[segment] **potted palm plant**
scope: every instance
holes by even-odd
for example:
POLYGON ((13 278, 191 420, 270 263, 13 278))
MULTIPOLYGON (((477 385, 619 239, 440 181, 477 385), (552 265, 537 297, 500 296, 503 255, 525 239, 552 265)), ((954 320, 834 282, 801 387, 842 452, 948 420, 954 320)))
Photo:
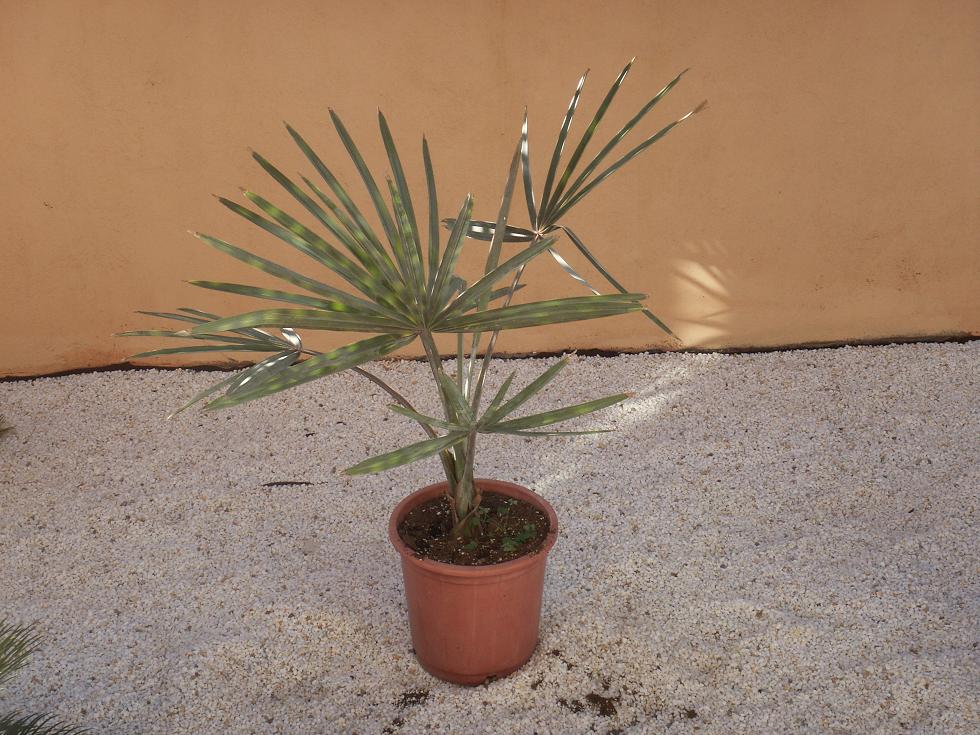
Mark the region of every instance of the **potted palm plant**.
POLYGON ((470 685, 511 672, 528 660, 536 644, 546 555, 557 536, 557 517, 551 505, 532 491, 507 482, 474 478, 478 438, 485 435, 547 436, 593 432, 554 430, 553 425, 618 404, 629 396, 620 393, 525 416, 519 410, 569 363, 565 356, 519 390, 509 375, 491 397, 484 392, 498 335, 503 330, 602 318, 640 311, 670 335, 668 327, 641 304, 644 295, 626 290, 565 223, 566 214, 608 177, 704 105, 607 161, 616 147, 683 76, 671 80, 582 167, 584 152, 632 65, 631 60, 609 89, 576 147, 562 167, 563 152, 586 76, 577 85, 552 153, 540 201, 536 201, 529 161, 527 115, 508 172, 498 215, 492 222, 472 219, 473 199, 467 195, 455 216, 441 220, 434 172, 427 141, 421 140, 428 219, 422 226, 387 119, 379 112, 379 124, 391 174, 382 189, 337 113, 330 111, 334 127, 362 180, 381 229, 372 226, 354 199, 308 142, 288 124, 286 128, 320 179, 295 182, 257 152, 253 157, 318 225, 316 231, 257 193, 243 191, 253 208, 219 197, 224 206, 307 256, 332 283, 290 269, 210 235, 195 233, 203 242, 278 279, 296 290, 281 290, 227 282, 191 281, 197 287, 289 304, 289 308, 267 308, 225 317, 186 307, 172 313, 140 312, 185 323, 185 329, 126 331, 125 336, 162 336, 193 340, 190 344, 140 353, 135 359, 167 354, 235 351, 272 353, 267 358, 193 396, 178 412, 208 398, 206 409, 229 408, 348 369, 381 387, 392 398, 391 410, 416 421, 425 438, 365 460, 346 470, 351 475, 374 473, 437 455, 446 479, 408 495, 392 513, 388 536, 401 556, 414 647, 421 665, 440 678, 470 685), (422 414, 401 392, 364 366, 419 340, 443 415, 422 414), (514 303, 526 264, 547 252, 590 295, 514 303), (614 290, 602 295, 557 252, 556 242, 562 232, 614 290), (373 334, 323 354, 305 347, 298 330, 306 329, 373 334), (482 277, 468 284, 455 273, 467 239, 488 242, 482 277), (510 224, 511 201, 521 176, 530 227, 510 224), (456 334, 455 360, 443 361, 434 335, 456 334))

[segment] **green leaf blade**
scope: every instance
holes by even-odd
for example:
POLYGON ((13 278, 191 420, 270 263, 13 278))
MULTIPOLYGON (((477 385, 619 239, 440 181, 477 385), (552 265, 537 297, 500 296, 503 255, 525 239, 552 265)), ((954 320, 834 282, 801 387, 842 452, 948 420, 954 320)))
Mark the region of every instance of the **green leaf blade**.
MULTIPOLYGON (((475 240, 488 242, 492 241, 496 233, 496 225, 492 222, 481 220, 471 220, 465 234, 467 238, 475 240)), ((523 243, 533 241, 536 236, 534 232, 525 228, 507 225, 502 241, 506 243, 523 243)), ((441 221, 445 227, 450 230, 456 225, 456 218, 446 218, 441 221)))
MULTIPOLYGON (((497 423, 506 416, 516 410, 550 383, 557 375, 563 369, 569 364, 570 358, 566 356, 546 369, 534 380, 517 393, 510 399, 496 407, 493 401, 488 409, 484 419, 489 423, 497 423)), ((509 383, 501 387, 509 387, 509 383)))
POLYGON ((528 247, 487 273, 475 283, 464 289, 454 301, 447 305, 434 321, 436 325, 483 303, 483 299, 491 293, 495 284, 511 272, 516 270, 537 257, 555 242, 551 237, 528 247))
MULTIPOLYGON (((567 227, 563 226, 559 228, 566 233, 580 252, 612 286, 622 294, 628 293, 627 289, 604 267, 575 233, 567 227)), ((668 326, 644 306, 642 313, 668 335, 676 339, 677 337, 668 326)), ((587 287, 594 290, 589 284, 582 279, 587 287)))
MULTIPOLYGON (((373 262, 391 283, 396 283, 399 277, 390 258, 378 238, 360 210, 337 178, 298 132, 287 124, 286 128, 292 138, 349 214, 351 218, 344 220, 345 225, 352 234, 360 238, 361 243, 368 251, 373 262)), ((328 207, 333 203, 311 182, 304 180, 328 207)), ((339 216, 339 210, 333 210, 335 215, 339 216)))
POLYGON ((209 410, 223 409, 280 392, 319 378, 324 377, 384 356, 412 342, 415 338, 414 334, 408 335, 382 335, 352 343, 293 365, 272 378, 250 389, 233 396, 225 396, 206 405, 209 410))
POLYGON ((556 409, 498 423, 482 429, 489 433, 533 429, 565 421, 592 413, 622 402, 632 395, 627 393, 622 393, 562 408, 556 409))
POLYGON ((389 409, 396 413, 411 419, 419 423, 438 428, 448 431, 463 432, 467 431, 467 427, 462 426, 434 417, 422 414, 397 404, 388 405, 389 409))
POLYGON ((194 233, 196 237, 218 250, 238 260, 266 273, 312 293, 331 298, 341 299, 341 295, 347 295, 345 292, 310 278, 217 238, 200 233, 194 233))
POLYGON ((582 321, 640 311, 643 307, 638 302, 644 294, 609 295, 571 298, 534 302, 456 316, 441 322, 433 330, 441 332, 466 332, 513 329, 576 321, 582 321))
POLYGON ((340 298, 326 299, 248 285, 235 283, 200 280, 191 280, 189 284, 201 288, 262 299, 296 304, 328 311, 369 313, 390 318, 397 318, 396 314, 391 311, 366 300, 351 296, 338 291, 340 298))
POLYGON ((554 224, 569 208, 564 205, 574 197, 589 177, 618 144, 679 82, 688 70, 685 69, 666 85, 650 100, 645 104, 637 114, 626 123, 600 151, 579 175, 567 190, 560 202, 556 202, 549 210, 549 224, 554 224))
POLYGON ((569 131, 570 126, 577 107, 582 90, 589 72, 587 70, 580 79, 571 100, 560 130, 554 149, 551 161, 546 178, 540 207, 542 212, 547 212, 550 207, 551 194, 560 160, 569 131))
POLYGON ((400 199, 407 220, 408 228, 412 238, 412 244, 415 249, 420 261, 422 257, 421 248, 421 240, 410 191, 396 146, 386 119, 379 109, 379 125, 382 137, 400 199))
POLYGON ((305 328, 324 330, 393 333, 403 333, 410 328, 393 320, 371 314, 352 311, 325 311, 309 309, 264 309, 227 317, 195 326, 191 331, 192 334, 203 334, 218 333, 244 327, 271 326, 278 327, 305 328))
POLYGON ((424 170, 425 169, 429 210, 428 274, 428 289, 431 295, 433 285, 439 265, 440 241, 438 206, 437 195, 434 172, 427 141, 423 136, 422 146, 424 170))
POLYGON ((373 203, 379 218, 390 242, 394 241, 396 235, 394 222, 374 177, 360 152, 339 116, 331 108, 329 112, 335 128, 350 157, 359 173, 373 203))
POLYGON ((441 437, 426 440, 383 454, 369 458, 345 470, 345 474, 352 475, 358 475, 376 473, 423 459, 455 446, 466 438, 467 434, 463 432, 453 432, 441 437))
POLYGON ((210 352, 237 351, 255 352, 274 351, 279 348, 274 346, 262 347, 258 343, 254 345, 230 344, 218 345, 191 345, 169 348, 158 349, 131 355, 126 359, 142 359, 166 355, 185 354, 192 354, 210 352))
POLYGON ((591 139, 630 70, 635 60, 631 59, 616 79, 604 98, 568 162, 564 172, 558 182, 551 199, 552 203, 559 201, 569 180, 591 139))
POLYGON ((467 194, 448 239, 430 294, 430 311, 440 308, 450 299, 452 292, 452 278, 472 212, 473 206, 473 199, 471 195, 467 194))
POLYGON ((537 229, 538 225, 538 212, 535 204, 529 155, 528 132, 528 118, 526 108, 522 128, 520 142, 523 186, 529 218, 532 228, 537 229))

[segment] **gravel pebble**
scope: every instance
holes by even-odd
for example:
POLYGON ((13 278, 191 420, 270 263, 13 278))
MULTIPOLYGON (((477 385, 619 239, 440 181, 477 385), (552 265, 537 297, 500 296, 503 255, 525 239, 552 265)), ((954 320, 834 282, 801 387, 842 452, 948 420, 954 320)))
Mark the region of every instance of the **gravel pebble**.
MULTIPOLYGON (((668 354, 578 358, 532 407, 556 406, 623 390, 636 391, 633 400, 577 423, 615 428, 616 433, 561 439, 483 438, 477 471, 532 487, 555 504, 563 529, 549 560, 539 648, 528 665, 510 678, 469 690, 425 675, 412 656, 397 559, 385 536, 389 510, 407 493, 440 477, 435 460, 364 478, 346 478, 342 468, 420 436, 413 423, 385 410, 386 394, 354 374, 342 374, 226 412, 163 418, 190 395, 222 376, 197 370, 105 372, 0 384, 0 407, 17 429, 1 441, 0 615, 39 623, 43 647, 12 683, 0 706, 51 711, 101 733, 362 733, 601 733, 976 733, 980 727, 977 555, 980 342, 732 355, 668 354)), ((426 410, 435 410, 424 363, 380 363, 376 370, 426 410)), ((524 384, 552 360, 525 359, 497 363, 491 388, 513 369, 524 384)))

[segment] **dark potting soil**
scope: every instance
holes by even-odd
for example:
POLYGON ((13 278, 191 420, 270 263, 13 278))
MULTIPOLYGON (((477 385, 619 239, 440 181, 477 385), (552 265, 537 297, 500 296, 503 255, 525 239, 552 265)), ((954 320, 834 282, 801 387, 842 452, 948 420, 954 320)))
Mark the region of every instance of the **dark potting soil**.
POLYGON ((452 519, 449 501, 443 496, 424 502, 412 509, 398 527, 399 536, 419 557, 452 564, 473 566, 494 564, 508 561, 536 552, 548 534, 550 524, 545 513, 527 502, 494 492, 483 493, 481 504, 474 515, 469 536, 452 535, 452 519))

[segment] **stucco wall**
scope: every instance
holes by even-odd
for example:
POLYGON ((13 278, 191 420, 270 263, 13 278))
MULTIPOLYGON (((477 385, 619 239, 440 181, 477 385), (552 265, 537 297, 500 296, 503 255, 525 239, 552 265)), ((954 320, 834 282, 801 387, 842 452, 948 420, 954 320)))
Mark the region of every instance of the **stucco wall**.
MULTIPOLYGON (((406 157, 424 130, 432 146, 445 216, 472 190, 479 216, 492 219, 525 104, 530 109, 532 154, 540 187, 550 146, 579 73, 592 67, 575 133, 579 132, 626 59, 639 57, 605 128, 608 136, 679 69, 694 67, 643 128, 651 132, 707 97, 710 109, 676 130, 578 207, 568 221, 630 288, 650 293, 649 305, 691 346, 705 349, 980 332, 977 280, 980 224, 980 5, 969 0, 737 2, 333 2, 328 1, 0 1, 0 152, 3 191, 0 374, 29 374, 114 363, 153 343, 111 338, 112 332, 154 323, 132 311, 189 305, 229 313, 253 302, 201 291, 182 283, 191 278, 254 281, 249 270, 185 234, 190 229, 212 233, 277 259, 285 250, 225 210, 209 194, 237 195, 238 185, 273 194, 279 188, 248 158, 251 145, 290 172, 309 169, 280 124, 284 118, 303 131, 332 163, 346 158, 328 123, 327 106, 340 112, 376 166, 384 162, 374 119, 379 105, 390 118, 406 157)), ((514 352, 579 348, 642 349, 666 344, 642 316, 630 316, 538 332, 521 329, 502 338, 501 349, 514 352)), ((528 296, 579 295, 552 261, 543 259, 530 268, 528 296)), ((565 257, 588 270, 566 245, 565 257)), ((410 178, 422 183, 416 158, 410 178)), ((337 163, 350 183, 352 167, 337 163)))

